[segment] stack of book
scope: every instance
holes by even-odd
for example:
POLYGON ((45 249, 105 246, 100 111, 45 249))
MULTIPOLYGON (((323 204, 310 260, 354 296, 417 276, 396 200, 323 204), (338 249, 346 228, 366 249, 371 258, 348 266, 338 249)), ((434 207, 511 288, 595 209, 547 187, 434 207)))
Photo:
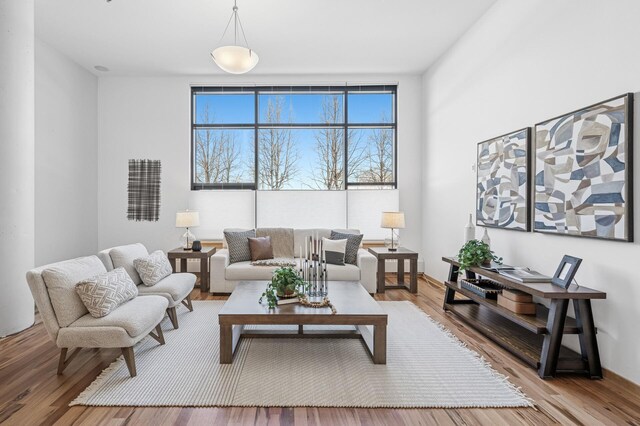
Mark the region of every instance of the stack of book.
POLYGON ((515 313, 527 315, 536 315, 536 305, 533 301, 531 295, 518 290, 508 289, 504 289, 501 294, 498 294, 497 301, 498 305, 503 307, 515 313))
POLYGON ((519 282, 526 283, 551 282, 551 277, 542 274, 536 271, 532 270, 528 268, 522 268, 511 267, 507 268, 503 268, 496 270, 499 274, 519 282))
POLYGON ((288 304, 299 303, 300 299, 296 296, 297 297, 283 298, 278 298, 277 303, 277 305, 284 305, 288 304))

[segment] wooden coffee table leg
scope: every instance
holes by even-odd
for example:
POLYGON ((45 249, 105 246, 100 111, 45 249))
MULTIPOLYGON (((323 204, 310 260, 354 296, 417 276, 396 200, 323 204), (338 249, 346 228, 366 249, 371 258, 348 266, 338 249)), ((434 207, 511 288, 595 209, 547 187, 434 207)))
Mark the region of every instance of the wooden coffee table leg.
POLYGON ((224 325, 220 324, 220 364, 231 364, 233 357, 233 340, 232 325, 224 325))
POLYGON ((386 330, 387 327, 385 323, 384 325, 374 325, 373 348, 373 360, 374 364, 386 364, 386 349, 387 347, 386 330))

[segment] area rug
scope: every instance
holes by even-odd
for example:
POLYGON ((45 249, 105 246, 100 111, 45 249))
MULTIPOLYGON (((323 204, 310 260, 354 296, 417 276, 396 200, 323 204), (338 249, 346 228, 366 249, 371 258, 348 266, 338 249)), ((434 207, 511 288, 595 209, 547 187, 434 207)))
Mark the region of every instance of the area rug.
POLYGON ((458 408, 469 407, 532 407, 532 401, 502 375, 493 370, 489 364, 411 302, 379 302, 389 317, 386 365, 374 365, 360 339, 245 339, 238 346, 232 365, 219 365, 219 332, 217 314, 224 301, 194 301, 194 311, 180 310, 180 328, 174 331, 167 320, 163 323, 166 345, 160 346, 152 338, 146 338, 135 347, 138 377, 130 378, 124 360, 120 357, 69 405, 96 406, 236 406, 281 407, 311 406, 318 407, 458 408))

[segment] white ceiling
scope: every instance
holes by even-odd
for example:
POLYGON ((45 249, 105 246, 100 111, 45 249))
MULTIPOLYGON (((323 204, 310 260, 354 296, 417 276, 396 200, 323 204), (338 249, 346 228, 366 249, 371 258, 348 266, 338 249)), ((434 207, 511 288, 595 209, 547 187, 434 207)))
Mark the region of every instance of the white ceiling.
MULTIPOLYGON (((239 11, 249 44, 260 56, 260 61, 252 74, 416 73, 424 71, 493 4, 496 0, 238 0, 239 11)), ((231 13, 233 0, 113 0, 109 3, 105 0, 36 0, 36 33, 40 39, 61 51, 86 68, 99 75, 93 66, 100 65, 110 68, 110 75, 223 74, 210 59, 209 52, 217 46, 231 13)))

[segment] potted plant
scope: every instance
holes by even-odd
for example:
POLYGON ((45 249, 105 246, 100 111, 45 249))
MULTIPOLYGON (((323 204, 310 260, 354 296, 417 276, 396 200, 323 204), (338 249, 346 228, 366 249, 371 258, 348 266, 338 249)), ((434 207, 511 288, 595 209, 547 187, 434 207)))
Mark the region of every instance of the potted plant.
POLYGON ((459 271, 463 271, 468 268, 474 266, 478 266, 484 264, 488 264, 492 261, 498 264, 502 264, 502 258, 495 255, 493 251, 491 251, 489 245, 479 240, 470 240, 462 246, 458 254, 459 271))
POLYGON ((294 297, 305 290, 306 284, 303 280, 292 267, 282 267, 275 270, 271 281, 269 282, 265 291, 262 295, 262 297, 266 297, 269 307, 274 309, 277 304, 277 298, 290 297, 294 297))

